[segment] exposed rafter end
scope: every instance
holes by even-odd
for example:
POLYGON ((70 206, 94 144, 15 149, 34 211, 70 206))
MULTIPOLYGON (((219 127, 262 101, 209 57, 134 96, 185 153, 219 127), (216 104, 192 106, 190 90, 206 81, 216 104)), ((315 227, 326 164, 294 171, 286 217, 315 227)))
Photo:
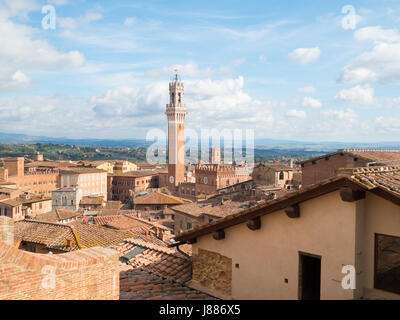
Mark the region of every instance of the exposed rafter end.
POLYGON ((289 218, 299 218, 300 216, 300 208, 298 204, 296 204, 288 207, 284 210, 286 214, 289 218))
POLYGON ((365 191, 363 190, 354 190, 349 187, 343 187, 341 188, 340 189, 340 194, 342 201, 348 202, 352 202, 357 201, 363 199, 365 199, 365 191))
POLYGON ((258 230, 261 228, 261 218, 259 217, 254 218, 249 220, 248 219, 246 224, 249 229, 253 231, 258 230))
POLYGON ((224 230, 217 230, 219 231, 215 231, 213 234, 213 238, 216 240, 221 240, 225 238, 225 234, 224 230))

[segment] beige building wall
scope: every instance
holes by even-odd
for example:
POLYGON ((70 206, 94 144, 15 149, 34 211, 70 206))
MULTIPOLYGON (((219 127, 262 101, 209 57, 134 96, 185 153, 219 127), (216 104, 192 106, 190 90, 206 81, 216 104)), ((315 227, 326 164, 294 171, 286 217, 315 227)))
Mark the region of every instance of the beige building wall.
POLYGON ((245 223, 231 227, 225 230, 226 236, 224 240, 214 240, 211 234, 199 237, 193 247, 194 257, 198 252, 199 248, 218 253, 225 257, 232 259, 232 280, 231 297, 235 299, 298 299, 299 275, 299 251, 321 256, 321 299, 353 299, 353 290, 344 290, 341 285, 341 279, 345 276, 341 272, 343 265, 355 265, 355 231, 356 203, 349 203, 341 201, 339 191, 300 203, 301 215, 300 219, 289 219, 283 210, 261 217, 262 225, 260 230, 254 231, 249 230, 245 223), (238 269, 235 264, 240 264, 238 269), (289 283, 284 283, 287 278, 289 283))
POLYGON ((103 196, 104 200, 107 201, 107 172, 103 172, 99 173, 83 173, 79 174, 75 173, 60 173, 60 184, 61 188, 78 188, 82 190, 82 196, 103 196))
POLYGON ((374 289, 374 271, 375 241, 375 234, 381 234, 400 237, 400 207, 382 198, 371 193, 367 192, 366 199, 358 202, 358 210, 364 212, 360 229, 364 231, 359 235, 360 243, 358 254, 360 257, 361 265, 357 272, 359 274, 357 280, 357 287, 364 288, 364 297, 376 299, 377 298, 400 299, 400 295, 376 289, 374 289))

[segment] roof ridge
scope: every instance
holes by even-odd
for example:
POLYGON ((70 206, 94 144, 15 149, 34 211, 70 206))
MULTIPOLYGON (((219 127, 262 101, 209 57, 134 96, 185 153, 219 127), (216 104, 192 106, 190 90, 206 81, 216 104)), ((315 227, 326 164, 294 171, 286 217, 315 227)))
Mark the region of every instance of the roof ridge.
POLYGON ((26 220, 19 221, 15 223, 21 222, 25 222, 42 224, 51 225, 66 228, 64 229, 69 229, 72 233, 75 239, 75 242, 78 248, 78 249, 82 249, 83 247, 80 241, 80 240, 79 236, 77 232, 72 226, 64 224, 48 222, 46 221, 40 221, 28 219, 24 219, 26 220))
POLYGON ((27 222, 32 223, 37 223, 51 225, 67 228, 73 228, 69 225, 59 223, 55 223, 47 221, 43 221, 30 219, 25 219, 23 220, 14 222, 17 223, 27 222))
POLYGON ((378 151, 381 152, 385 151, 386 152, 400 152, 400 150, 398 149, 366 149, 348 148, 343 148, 345 149, 340 149, 337 151, 348 152, 356 151, 367 152, 374 151, 374 152, 378 151))

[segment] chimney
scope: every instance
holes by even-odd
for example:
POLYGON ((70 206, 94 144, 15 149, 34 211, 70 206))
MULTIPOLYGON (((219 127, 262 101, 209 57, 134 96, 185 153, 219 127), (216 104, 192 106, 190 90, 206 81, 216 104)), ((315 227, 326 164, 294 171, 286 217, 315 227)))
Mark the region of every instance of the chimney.
POLYGON ((66 243, 67 247, 70 247, 68 248, 72 247, 72 239, 67 239, 66 241, 67 245, 66 243))

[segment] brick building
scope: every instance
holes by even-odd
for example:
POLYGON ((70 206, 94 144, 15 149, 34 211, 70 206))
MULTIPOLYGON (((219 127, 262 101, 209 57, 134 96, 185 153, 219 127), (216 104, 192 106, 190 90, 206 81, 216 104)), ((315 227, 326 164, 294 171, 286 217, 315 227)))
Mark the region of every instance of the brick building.
POLYGON ((108 174, 107 178, 108 190, 108 198, 111 200, 117 200, 126 203, 131 202, 133 194, 147 190, 149 188, 159 188, 159 174, 157 170, 141 170, 139 171, 135 171, 129 172, 122 174, 108 174))
POLYGON ((9 218, 15 221, 17 221, 25 219, 26 211, 25 209, 23 210, 22 202, 16 200, 9 199, 5 200, 1 200, 0 203, 0 217, 4 216, 9 218))
POLYGON ((52 191, 52 210, 61 209, 66 209, 75 210, 79 209, 80 202, 82 198, 82 190, 79 188, 72 187, 68 187, 66 188, 60 188, 52 191))
POLYGON ((19 250, 15 247, 14 238, 14 225, 12 220, 4 217, 0 217, 0 252, 5 253, 0 255, 0 263, 2 270, 0 274, 0 300, 109 300, 119 299, 119 274, 120 268, 116 251, 108 248, 93 248, 82 250, 78 253, 73 252, 60 255, 43 255, 19 250))
POLYGON ((199 163, 195 168, 195 178, 196 176, 195 191, 196 195, 205 194, 203 195, 208 195, 216 193, 218 189, 224 188, 228 186, 251 180, 251 178, 248 174, 245 166, 237 166, 225 164, 205 164, 199 163))
POLYGON ((21 157, 19 158, 7 158, 3 159, 4 170, 5 168, 8 172, 8 182, 15 183, 18 189, 24 192, 29 192, 38 195, 50 195, 52 190, 57 189, 58 177, 58 169, 54 167, 41 167, 37 165, 33 165, 25 166, 25 159, 21 157))
POLYGON ((58 181, 61 188, 79 188, 82 192, 82 196, 102 196, 107 201, 107 172, 103 170, 95 168, 76 167, 74 168, 59 169, 59 174, 58 181))
POLYGON ((400 195, 399 190, 400 166, 388 166, 386 167, 370 167, 341 170, 338 176, 290 193, 286 196, 226 217, 178 235, 175 239, 179 245, 187 243, 192 243, 193 261, 193 278, 186 286, 207 292, 224 299, 236 299, 309 300, 400 299, 400 222, 399 215, 400 195), (343 285, 345 279, 348 285, 352 278, 354 287, 343 285))
POLYGON ((300 171, 283 163, 276 161, 269 163, 260 163, 255 166, 252 175, 253 180, 255 184, 265 185, 283 188, 288 189, 296 188, 298 189, 301 184, 301 181, 296 174, 300 171))
POLYGON ((172 206, 183 204, 186 202, 182 199, 174 196, 159 192, 152 192, 147 194, 138 196, 133 199, 134 209, 142 211, 151 211, 162 210, 172 206))
POLYGON ((336 170, 340 168, 349 168, 364 167, 384 165, 396 165, 400 164, 400 150, 380 150, 358 149, 341 149, 336 152, 331 153, 310 159, 300 162, 302 173, 302 186, 305 187, 335 176, 336 170))

